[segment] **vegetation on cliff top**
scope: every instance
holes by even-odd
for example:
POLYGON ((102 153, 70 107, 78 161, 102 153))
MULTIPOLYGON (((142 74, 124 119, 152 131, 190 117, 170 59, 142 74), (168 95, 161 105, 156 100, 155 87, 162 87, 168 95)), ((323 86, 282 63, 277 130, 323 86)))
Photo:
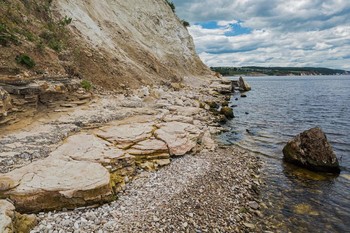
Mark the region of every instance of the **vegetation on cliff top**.
POLYGON ((221 74, 224 76, 245 75, 251 75, 256 76, 260 75, 279 76, 286 76, 293 75, 297 76, 306 75, 343 75, 350 74, 350 72, 348 71, 338 69, 334 69, 315 67, 269 67, 247 66, 244 67, 211 67, 211 71, 212 70, 221 74))

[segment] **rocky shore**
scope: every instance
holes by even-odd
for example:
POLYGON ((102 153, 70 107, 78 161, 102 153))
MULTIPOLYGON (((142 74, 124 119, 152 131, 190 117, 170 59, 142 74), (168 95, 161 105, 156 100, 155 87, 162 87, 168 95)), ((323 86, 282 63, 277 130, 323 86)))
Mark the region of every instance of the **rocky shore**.
MULTIPOLYGON (((137 232, 141 231, 158 232, 232 232, 259 231, 262 227, 258 220, 262 215, 258 194, 260 182, 259 175, 259 159, 237 148, 220 148, 213 138, 224 129, 218 122, 226 121, 226 116, 220 110, 222 106, 226 106, 230 96, 222 95, 231 93, 233 87, 228 80, 208 78, 186 78, 183 83, 173 83, 169 86, 157 87, 144 87, 138 90, 129 90, 122 93, 95 93, 95 98, 87 105, 67 107, 37 115, 35 120, 4 127, 0 142, 0 172, 0 196, 15 206, 17 213, 38 213, 39 225, 31 232, 137 232)), ((16 232, 16 219, 12 218, 13 223, 8 223, 8 215, 6 219, 8 232, 16 232)))

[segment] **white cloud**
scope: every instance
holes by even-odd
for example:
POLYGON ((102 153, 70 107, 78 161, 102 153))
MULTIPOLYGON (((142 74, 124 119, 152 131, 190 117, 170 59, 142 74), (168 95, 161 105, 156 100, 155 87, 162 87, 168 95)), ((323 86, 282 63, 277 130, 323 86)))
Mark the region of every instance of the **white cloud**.
POLYGON ((203 0, 173 0, 177 7, 177 14, 193 23, 198 22, 217 21, 219 28, 213 29, 206 29, 198 25, 191 26, 189 30, 194 39, 198 51, 203 60, 210 66, 220 66, 227 65, 234 66, 253 65, 276 66, 305 66, 322 66, 336 68, 350 69, 350 0, 300 0, 296 1, 292 0, 219 0, 215 1, 203 0), (234 36, 224 35, 231 30, 230 25, 239 22, 242 27, 248 27, 252 30, 250 34, 234 36))

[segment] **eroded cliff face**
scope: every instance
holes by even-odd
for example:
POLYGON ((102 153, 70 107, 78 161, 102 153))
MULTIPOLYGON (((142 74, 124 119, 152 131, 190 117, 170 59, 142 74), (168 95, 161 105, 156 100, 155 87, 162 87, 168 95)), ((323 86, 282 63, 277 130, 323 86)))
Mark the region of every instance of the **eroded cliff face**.
POLYGON ((85 77, 100 84, 112 87, 135 86, 142 84, 148 84, 179 81, 185 76, 208 74, 210 72, 197 56, 192 39, 187 30, 173 12, 167 3, 163 0, 104 0, 98 1, 90 0, 86 1, 80 0, 55 0, 52 8, 57 12, 56 17, 65 17, 72 18, 72 22, 69 26, 75 38, 74 43, 83 48, 75 61, 77 70, 85 77))

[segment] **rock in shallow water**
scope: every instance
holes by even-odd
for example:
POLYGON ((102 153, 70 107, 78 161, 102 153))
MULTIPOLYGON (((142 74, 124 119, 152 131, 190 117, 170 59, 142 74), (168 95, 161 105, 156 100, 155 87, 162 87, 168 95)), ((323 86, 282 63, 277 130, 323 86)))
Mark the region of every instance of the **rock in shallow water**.
POLYGON ((340 173, 339 163, 337 158, 330 144, 327 140, 326 136, 320 128, 316 127, 306 131, 298 135, 290 141, 288 143, 283 149, 284 159, 287 162, 304 167, 311 170, 325 172, 340 173))

